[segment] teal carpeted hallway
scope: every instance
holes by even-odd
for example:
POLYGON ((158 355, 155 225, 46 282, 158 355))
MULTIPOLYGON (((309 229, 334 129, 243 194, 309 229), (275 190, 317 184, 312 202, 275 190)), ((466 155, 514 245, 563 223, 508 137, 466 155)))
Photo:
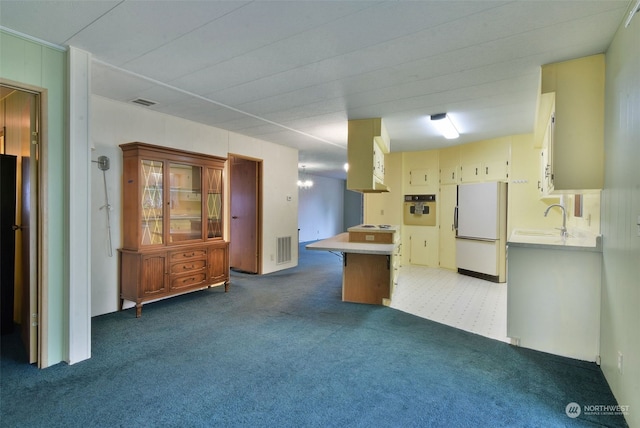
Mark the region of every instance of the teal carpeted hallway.
POLYGON ((215 288, 147 305, 137 320, 132 309, 92 319, 92 359, 70 366, 62 364, 43 370, 27 365, 16 335, 2 337, 0 383, 0 427, 111 427, 148 426, 171 427, 413 427, 485 427, 626 426, 622 416, 583 414, 572 420, 564 411, 571 401, 584 405, 614 405, 615 401, 598 366, 512 346, 403 313, 390 308, 341 302, 341 259, 332 253, 306 251, 301 245, 299 267, 263 276, 232 273, 230 292, 215 288))

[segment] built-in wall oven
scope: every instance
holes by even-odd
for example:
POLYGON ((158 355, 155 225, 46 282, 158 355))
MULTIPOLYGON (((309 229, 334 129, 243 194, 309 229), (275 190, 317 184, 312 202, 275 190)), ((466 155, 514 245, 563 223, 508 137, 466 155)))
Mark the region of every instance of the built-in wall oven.
POLYGON ((420 195, 405 195, 404 197, 403 220, 405 225, 411 225, 436 226, 436 194, 422 194, 420 195))

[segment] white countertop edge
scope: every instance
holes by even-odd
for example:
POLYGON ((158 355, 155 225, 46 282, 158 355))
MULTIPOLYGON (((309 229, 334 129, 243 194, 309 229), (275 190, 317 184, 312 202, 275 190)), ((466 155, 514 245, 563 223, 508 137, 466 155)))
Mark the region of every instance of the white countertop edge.
POLYGON ((566 251, 579 251, 596 252, 601 253, 602 249, 601 245, 595 246, 579 246, 564 244, 566 245, 558 244, 545 244, 525 242, 517 242, 507 241, 507 247, 519 247, 537 249, 544 249, 566 251))
POLYGON ((334 251, 349 253, 354 253, 380 255, 389 255, 393 254, 396 244, 384 244, 368 243, 348 242, 348 233, 345 232, 336 236, 305 245, 305 248, 309 250, 334 251))

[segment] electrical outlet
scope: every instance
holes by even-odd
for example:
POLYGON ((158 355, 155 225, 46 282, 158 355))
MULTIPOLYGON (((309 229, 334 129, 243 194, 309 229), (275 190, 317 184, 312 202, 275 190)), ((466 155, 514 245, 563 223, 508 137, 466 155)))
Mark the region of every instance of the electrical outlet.
POLYGON ((623 356, 621 352, 619 350, 618 353, 617 366, 619 374, 622 374, 623 370, 623 356))

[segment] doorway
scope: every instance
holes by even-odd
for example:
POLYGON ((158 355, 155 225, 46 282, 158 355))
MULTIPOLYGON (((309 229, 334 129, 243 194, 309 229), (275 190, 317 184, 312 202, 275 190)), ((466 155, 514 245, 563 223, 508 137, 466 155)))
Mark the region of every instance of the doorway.
POLYGON ((261 215, 262 209, 262 161, 245 157, 229 154, 230 193, 230 268, 242 272, 257 274, 261 272, 261 229, 262 219, 261 215))
POLYGON ((39 306, 41 293, 40 280, 41 243, 40 200, 40 149, 42 93, 4 83, 0 85, 0 128, 2 132, 0 154, 14 159, 13 191, 7 192, 3 190, 2 197, 13 200, 15 209, 12 218, 14 223, 11 227, 13 234, 13 244, 3 246, 3 261, 7 252, 11 251, 14 261, 11 274, 11 284, 2 284, 3 288, 12 288, 11 305, 11 326, 6 333, 13 333, 13 327, 18 324, 21 338, 29 364, 40 363, 41 342, 42 338, 39 306))

